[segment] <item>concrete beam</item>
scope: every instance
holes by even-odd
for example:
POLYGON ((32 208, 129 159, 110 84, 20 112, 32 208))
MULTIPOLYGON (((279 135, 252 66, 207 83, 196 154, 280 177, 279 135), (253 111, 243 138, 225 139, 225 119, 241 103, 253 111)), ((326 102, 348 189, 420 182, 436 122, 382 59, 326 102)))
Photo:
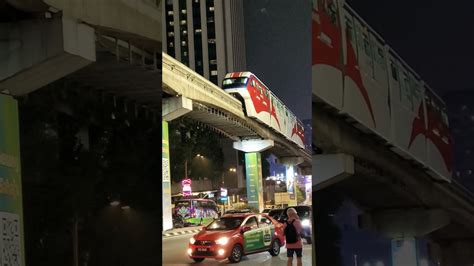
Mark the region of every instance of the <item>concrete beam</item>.
POLYGON ((76 71, 90 64, 96 60, 95 37, 94 29, 87 25, 65 18, 56 18, 51 20, 29 21, 23 21, 12 24, 0 24, 0 39, 6 39, 7 43, 2 43, 0 48, 0 91, 16 96, 20 96, 29 93, 76 71))
POLYGON ((163 120, 168 122, 180 117, 192 111, 193 107, 192 100, 182 96, 179 97, 165 98, 162 101, 162 118, 163 120))
POLYGON ((420 237, 431 233, 443 227, 447 226, 450 222, 449 214, 445 211, 440 209, 428 209, 415 208, 413 209, 409 209, 387 210, 370 213, 366 213, 359 216, 359 226, 363 229, 368 229, 373 230, 391 239, 401 239, 409 237, 420 237))
POLYGON ((48 11, 48 7, 43 1, 37 0, 6 0, 9 4, 17 9, 27 12, 33 13, 36 12, 43 12, 48 11))
POLYGON ((302 167, 302 168, 300 167, 301 174, 305 176, 310 175, 314 174, 312 172, 312 167, 302 167))
POLYGON ((298 165, 304 162, 304 158, 300 157, 282 157, 277 159, 278 163, 284 165, 298 165))
MULTIPOLYGON (((314 126, 312 139, 316 146, 321 148, 326 153, 331 151, 350 154, 357 158, 378 168, 383 169, 386 174, 382 177, 377 178, 374 182, 387 184, 387 192, 395 190, 403 191, 408 200, 415 199, 418 206, 434 206, 448 211, 455 222, 466 226, 468 233, 474 234, 474 198, 459 187, 454 181, 450 183, 442 182, 433 182, 433 179, 421 169, 414 168, 412 163, 402 159, 386 147, 382 141, 377 141, 371 136, 362 133, 349 124, 341 117, 324 108, 321 104, 313 103, 312 109, 314 126)), ((371 208, 370 204, 363 207, 371 208)), ((313 166, 313 173, 317 167, 313 166)), ((357 201, 359 199, 355 198, 353 200, 357 201)))
POLYGON ((42 0, 48 5, 62 11, 63 16, 105 29, 108 29, 126 34, 130 34, 131 37, 135 35, 154 41, 158 44, 161 43, 161 5, 157 5, 156 0, 75 0, 42 0))
POLYGON ((274 141, 269 139, 255 139, 251 140, 244 140, 236 142, 233 143, 233 148, 247 153, 252 152, 261 152, 266 150, 274 146, 274 141))
POLYGON ((351 176, 355 173, 354 162, 353 156, 345 154, 323 154, 319 155, 313 155, 313 165, 312 169, 313 175, 313 190, 320 190, 337 183, 351 176))

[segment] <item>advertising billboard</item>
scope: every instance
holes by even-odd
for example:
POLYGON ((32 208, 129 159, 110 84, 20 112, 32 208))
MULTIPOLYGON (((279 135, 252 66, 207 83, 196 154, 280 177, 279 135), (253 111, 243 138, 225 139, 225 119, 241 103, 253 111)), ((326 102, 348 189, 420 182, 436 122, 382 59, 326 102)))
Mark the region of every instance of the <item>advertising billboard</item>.
POLYGON ((9 96, 0 94, 0 232, 2 236, 0 239, 0 252, 1 264, 7 266, 20 266, 24 265, 24 243, 23 220, 21 176, 20 153, 19 135, 18 112, 17 101, 9 96))

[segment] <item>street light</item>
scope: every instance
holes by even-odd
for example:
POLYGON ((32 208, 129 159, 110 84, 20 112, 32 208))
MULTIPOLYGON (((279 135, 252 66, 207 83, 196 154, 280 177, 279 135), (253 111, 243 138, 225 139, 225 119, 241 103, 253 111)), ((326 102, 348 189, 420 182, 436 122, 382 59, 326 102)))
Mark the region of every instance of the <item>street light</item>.
POLYGON ((110 201, 110 205, 115 207, 116 206, 120 205, 120 201, 116 200, 115 200, 111 202, 110 201))

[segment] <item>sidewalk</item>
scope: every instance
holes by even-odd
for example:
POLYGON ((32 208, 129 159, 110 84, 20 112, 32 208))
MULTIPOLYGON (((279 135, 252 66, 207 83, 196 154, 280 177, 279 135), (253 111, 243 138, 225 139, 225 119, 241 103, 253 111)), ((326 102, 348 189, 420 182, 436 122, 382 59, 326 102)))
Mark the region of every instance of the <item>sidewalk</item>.
POLYGON ((188 227, 173 229, 167 230, 162 232, 162 236, 163 238, 166 237, 176 236, 188 234, 193 234, 198 232, 201 230, 202 226, 196 226, 192 227, 188 227))

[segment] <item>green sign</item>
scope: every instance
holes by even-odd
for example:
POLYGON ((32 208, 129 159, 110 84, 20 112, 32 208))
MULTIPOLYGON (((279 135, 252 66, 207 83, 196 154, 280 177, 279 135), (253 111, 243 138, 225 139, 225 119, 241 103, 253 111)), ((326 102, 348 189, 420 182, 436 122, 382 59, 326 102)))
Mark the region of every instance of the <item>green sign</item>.
POLYGON ((24 258, 24 243, 23 220, 22 197, 21 174, 19 134, 18 113, 17 101, 10 96, 0 95, 0 224, 0 232, 2 236, 0 239, 0 252, 2 265, 8 266, 13 265, 25 265, 24 258))
POLYGON ((162 197, 163 222, 163 230, 167 230, 173 227, 172 221, 171 200, 171 187, 170 176, 169 147, 168 122, 162 120, 162 188, 163 192, 162 197))
POLYGON ((275 230, 274 226, 273 225, 269 225, 262 227, 254 229, 253 229, 244 233, 244 248, 246 252, 251 251, 260 250, 265 248, 270 247, 275 230))
POLYGON ((263 192, 262 179, 261 158, 261 154, 257 152, 253 153, 245 153, 246 173, 247 197, 249 206, 253 207, 261 211, 263 208, 263 192))

